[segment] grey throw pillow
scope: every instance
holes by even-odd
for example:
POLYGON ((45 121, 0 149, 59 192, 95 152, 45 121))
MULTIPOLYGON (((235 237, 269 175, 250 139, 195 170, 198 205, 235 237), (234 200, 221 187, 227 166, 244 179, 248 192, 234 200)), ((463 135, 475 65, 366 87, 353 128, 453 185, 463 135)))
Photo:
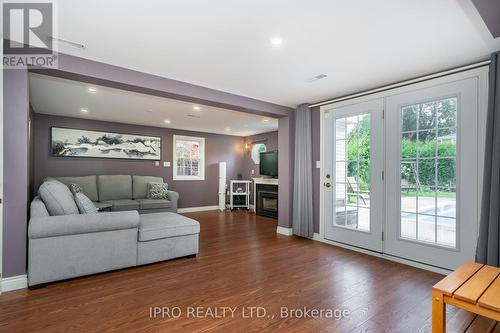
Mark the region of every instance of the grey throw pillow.
POLYGON ((82 188, 79 184, 73 183, 72 183, 68 185, 69 188, 73 194, 74 194, 82 192, 82 188))
POLYGON ((67 186, 60 182, 56 180, 45 181, 39 188, 38 195, 42 200, 51 216, 80 214, 74 199, 73 195, 67 186))
POLYGON ((152 199, 168 199, 168 185, 169 184, 165 183, 150 182, 148 185, 147 198, 152 199))
POLYGON ((81 192, 78 192, 74 194, 75 201, 81 214, 93 214, 99 212, 94 204, 85 194, 81 192))

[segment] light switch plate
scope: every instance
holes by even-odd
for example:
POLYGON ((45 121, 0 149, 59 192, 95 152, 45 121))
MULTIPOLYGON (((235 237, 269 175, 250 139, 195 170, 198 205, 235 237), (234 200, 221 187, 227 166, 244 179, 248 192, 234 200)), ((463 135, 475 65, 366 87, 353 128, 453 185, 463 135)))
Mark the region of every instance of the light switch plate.
POLYGON ((155 161, 155 165, 157 168, 160 164, 159 161, 155 161))
POLYGON ((321 168, 321 161, 316 161, 316 168, 319 169, 321 168))
POLYGON ((166 161, 163 162, 163 167, 170 167, 170 162, 166 161))
POLYGON ((253 169, 251 171, 252 176, 253 174, 254 176, 254 172, 255 173, 253 169))

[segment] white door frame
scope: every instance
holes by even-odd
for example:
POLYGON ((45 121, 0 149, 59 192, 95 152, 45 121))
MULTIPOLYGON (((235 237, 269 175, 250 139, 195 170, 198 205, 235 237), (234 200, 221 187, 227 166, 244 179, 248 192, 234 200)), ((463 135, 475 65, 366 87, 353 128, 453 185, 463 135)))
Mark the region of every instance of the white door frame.
MULTIPOLYGON (((487 65, 485 66, 424 81, 355 98, 320 106, 320 177, 318 186, 320 190, 319 235, 315 237, 319 241, 338 246, 349 248, 356 251, 385 258, 417 267, 441 273, 448 271, 441 268, 396 257, 387 254, 383 254, 335 242, 325 239, 324 193, 323 184, 325 180, 325 169, 323 165, 323 159, 326 143, 324 138, 325 128, 324 124, 325 114, 330 109, 364 102, 380 98, 385 98, 394 95, 407 92, 474 77, 478 77, 478 159, 477 163, 478 171, 478 194, 482 193, 482 171, 484 167, 484 152, 486 120, 488 101, 488 77, 489 69, 487 65)), ((478 208, 477 220, 476 221, 478 227, 479 225, 480 210, 478 208)), ((481 207, 481 199, 479 196, 478 201, 478 207, 481 207)))

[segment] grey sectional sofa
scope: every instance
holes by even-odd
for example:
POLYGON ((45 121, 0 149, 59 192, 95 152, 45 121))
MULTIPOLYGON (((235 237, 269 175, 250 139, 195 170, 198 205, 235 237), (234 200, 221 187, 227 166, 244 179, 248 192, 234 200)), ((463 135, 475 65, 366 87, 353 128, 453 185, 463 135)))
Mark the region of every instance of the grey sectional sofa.
MULTIPOLYGON (((51 282, 61 280, 181 257, 197 255, 198 251, 199 222, 172 212, 159 212, 140 215, 137 210, 106 212, 87 214, 79 214, 72 200, 73 196, 69 190, 61 181, 49 180, 51 186, 45 186, 41 196, 46 202, 37 196, 31 203, 30 221, 28 227, 28 283, 31 288, 51 282)), ((79 180, 85 193, 107 199, 113 197, 117 200, 139 200, 142 195, 141 188, 136 188, 135 196, 139 199, 125 199, 118 193, 128 193, 129 186, 108 192, 102 190, 112 185, 101 180, 99 190, 94 187, 91 177, 83 181, 77 177, 70 181, 79 180)), ((104 177, 113 184, 119 179, 104 177)), ((114 209, 123 209, 124 205, 117 205, 114 209)), ((120 179, 120 184, 128 183, 120 179)), ((152 207, 146 211, 155 211, 152 207)))
POLYGON ((130 175, 91 175, 93 176, 73 177, 50 177, 46 179, 54 179, 58 180, 67 186, 72 183, 80 185, 83 193, 93 201, 97 208, 106 207, 110 207, 110 211, 125 211, 136 210, 140 213, 167 212, 177 212, 178 193, 173 191, 168 191, 168 199, 147 199, 147 187, 149 182, 164 182, 161 177, 130 175))

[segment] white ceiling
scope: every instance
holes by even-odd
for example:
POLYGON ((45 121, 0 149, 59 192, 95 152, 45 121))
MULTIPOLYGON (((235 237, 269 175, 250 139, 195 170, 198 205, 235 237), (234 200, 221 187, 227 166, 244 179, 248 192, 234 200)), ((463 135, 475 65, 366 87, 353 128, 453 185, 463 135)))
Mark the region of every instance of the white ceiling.
POLYGON ((242 112, 194 104, 186 102, 142 94, 53 77, 30 73, 29 80, 30 102, 36 113, 89 119, 150 126, 180 129, 240 136, 247 136, 277 130, 278 126, 278 120, 242 112), (96 92, 90 92, 88 88, 95 88, 96 92), (87 113, 82 113, 81 108, 87 109, 87 113), (169 119, 170 125, 164 122, 169 119), (195 111, 195 107, 200 109, 195 111))
POLYGON ((469 0, 313 0, 309 1, 269 0, 236 1, 232 0, 151 0, 147 1, 127 0, 65 0, 58 2, 59 22, 58 37, 86 45, 84 51, 59 43, 59 51, 82 57, 283 105, 292 106, 305 102, 314 102, 485 59, 493 49, 500 49, 500 40, 494 41, 469 0), (284 38, 281 47, 270 46, 270 39, 276 36, 284 38), (319 74, 327 74, 327 78, 310 83, 305 81, 319 74))

